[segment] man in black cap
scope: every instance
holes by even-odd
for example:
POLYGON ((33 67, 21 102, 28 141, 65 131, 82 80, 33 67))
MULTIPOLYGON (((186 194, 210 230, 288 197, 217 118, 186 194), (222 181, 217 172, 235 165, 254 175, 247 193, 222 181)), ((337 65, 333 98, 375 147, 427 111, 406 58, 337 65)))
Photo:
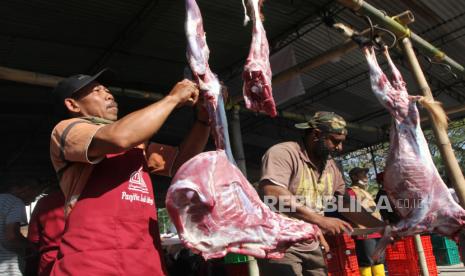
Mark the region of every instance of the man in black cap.
POLYGON ((102 71, 95 75, 75 75, 61 81, 53 91, 59 112, 66 114, 71 118, 59 122, 52 131, 50 149, 52 162, 56 171, 65 200, 66 229, 61 242, 58 256, 52 271, 52 275, 110 275, 165 275, 162 258, 152 183, 148 173, 155 173, 170 176, 187 160, 203 150, 210 132, 209 122, 207 114, 202 108, 198 108, 197 118, 190 132, 179 147, 175 147, 147 142, 153 135, 157 133, 173 110, 184 105, 194 106, 198 103, 199 89, 192 81, 184 80, 176 84, 166 97, 142 109, 133 112, 118 120, 118 105, 108 88, 102 84, 108 72, 102 71))

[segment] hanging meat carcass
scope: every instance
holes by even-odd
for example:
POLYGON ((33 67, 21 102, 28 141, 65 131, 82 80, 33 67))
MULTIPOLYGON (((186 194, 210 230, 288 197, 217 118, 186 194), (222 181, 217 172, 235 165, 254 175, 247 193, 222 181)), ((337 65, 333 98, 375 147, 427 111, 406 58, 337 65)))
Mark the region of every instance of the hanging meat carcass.
POLYGON ((246 107, 257 112, 262 111, 274 118, 277 114, 275 103, 272 94, 272 85, 271 87, 272 75, 269 59, 269 48, 265 30, 263 26, 260 14, 260 10, 264 0, 247 0, 251 9, 251 15, 253 24, 252 29, 252 39, 249 54, 244 67, 243 78, 244 82, 243 87, 243 94, 246 107))
POLYGON ((166 201, 167 210, 178 231, 180 237, 184 244, 195 252, 201 253, 205 259, 223 257, 229 252, 235 252, 263 258, 279 258, 292 243, 315 238, 319 230, 316 226, 283 216, 273 212, 261 201, 258 195, 251 185, 236 166, 230 149, 227 124, 222 96, 217 76, 211 72, 208 63, 209 50, 207 45, 200 12, 195 0, 186 0, 186 29, 188 45, 187 57, 194 77, 205 94, 207 108, 214 131, 214 138, 218 150, 199 154, 182 165, 176 174, 168 191, 166 201))
POLYGON ((398 237, 428 232, 434 232, 455 239, 465 224, 465 211, 453 199, 447 187, 441 178, 434 164, 425 138, 421 129, 419 113, 416 105, 417 101, 431 112, 433 120, 439 127, 447 128, 447 118, 441 106, 436 102, 421 96, 409 96, 406 89, 406 85, 400 73, 392 61, 386 48, 383 52, 392 71, 392 82, 389 81, 377 62, 373 46, 365 46, 362 50, 368 62, 372 90, 378 100, 389 112, 393 119, 393 123, 390 132, 390 146, 384 176, 384 187, 390 200, 395 206, 401 221, 386 228, 384 238, 377 251, 378 254, 387 244, 391 237, 398 237))
POLYGON ((287 218, 270 210, 260 199, 253 187, 242 174, 239 169, 230 162, 223 150, 202 153, 185 163, 178 171, 169 190, 166 201, 169 213, 180 235, 186 246, 201 254, 205 259, 222 257, 229 252, 239 253, 262 258, 279 258, 292 243, 314 238, 314 233, 319 230, 312 225, 304 223, 298 220, 287 218))

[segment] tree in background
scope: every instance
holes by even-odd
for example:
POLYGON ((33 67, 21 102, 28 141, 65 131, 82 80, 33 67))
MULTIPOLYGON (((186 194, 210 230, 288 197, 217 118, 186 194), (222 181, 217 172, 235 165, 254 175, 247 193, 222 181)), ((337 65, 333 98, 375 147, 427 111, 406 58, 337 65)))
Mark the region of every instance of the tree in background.
MULTIPOLYGON (((448 135, 451 142, 452 148, 454 149, 455 155, 461 168, 462 172, 465 172, 465 119, 460 120, 449 123, 448 135)), ((437 146, 434 142, 434 136, 431 130, 429 130, 424 132, 435 164, 440 174, 447 184, 449 184, 447 180, 445 168, 439 150, 437 146)))

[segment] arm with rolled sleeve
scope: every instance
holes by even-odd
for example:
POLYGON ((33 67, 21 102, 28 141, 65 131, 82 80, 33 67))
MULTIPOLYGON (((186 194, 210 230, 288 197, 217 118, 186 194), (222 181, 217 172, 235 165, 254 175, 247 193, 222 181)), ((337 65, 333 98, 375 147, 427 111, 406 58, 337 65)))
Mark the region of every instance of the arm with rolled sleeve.
POLYGON ((75 118, 75 119, 66 120, 59 123, 52 132, 51 143, 51 151, 52 161, 57 161, 52 159, 58 159, 59 161, 78 162, 91 164, 95 164, 101 161, 105 156, 101 156, 90 158, 88 153, 89 147, 98 130, 104 126, 90 122, 84 119, 75 118))

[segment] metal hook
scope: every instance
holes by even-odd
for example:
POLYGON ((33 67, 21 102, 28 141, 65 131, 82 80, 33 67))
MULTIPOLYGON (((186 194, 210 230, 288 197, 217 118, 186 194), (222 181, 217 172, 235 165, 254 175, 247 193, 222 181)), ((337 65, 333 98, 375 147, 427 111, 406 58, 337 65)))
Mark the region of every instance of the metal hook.
POLYGON ((379 33, 385 33, 389 35, 392 39, 393 41, 389 46, 388 44, 388 49, 392 49, 397 43, 397 36, 392 32, 391 31, 373 24, 373 23, 370 17, 366 15, 364 15, 356 14, 360 17, 361 17, 368 23, 370 31, 370 35, 369 38, 376 50, 380 51, 384 50, 384 46, 386 46, 386 44, 383 40, 382 36, 379 35, 379 33))
POLYGON ((458 78, 457 74, 454 73, 451 66, 445 63, 433 61, 430 57, 426 56, 425 56, 428 62, 432 65, 439 65, 447 71, 446 73, 441 75, 446 75, 448 73, 450 73, 455 79, 459 79, 458 78))
POLYGON ((384 48, 384 46, 387 46, 389 50, 390 49, 394 48, 397 43, 397 37, 394 33, 387 29, 376 26, 375 25, 374 29, 380 32, 382 32, 388 34, 392 39, 393 40, 391 44, 390 45, 386 45, 386 44, 382 38, 381 36, 377 35, 378 38, 379 36, 379 42, 375 40, 375 42, 381 43, 382 48, 384 48))

